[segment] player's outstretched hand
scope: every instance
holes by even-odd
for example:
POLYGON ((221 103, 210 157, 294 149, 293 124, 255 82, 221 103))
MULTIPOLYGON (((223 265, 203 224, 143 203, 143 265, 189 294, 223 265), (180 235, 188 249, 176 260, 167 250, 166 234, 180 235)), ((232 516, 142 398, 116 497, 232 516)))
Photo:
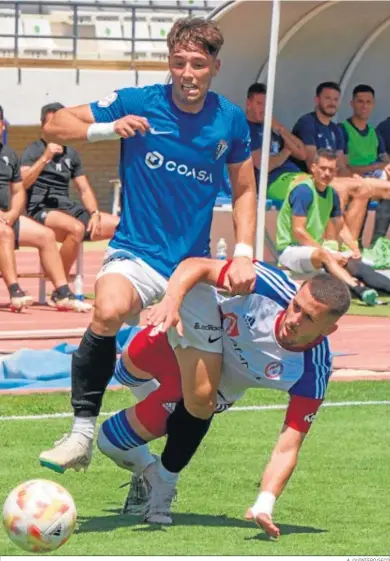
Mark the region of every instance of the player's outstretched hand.
POLYGON ((137 131, 144 135, 150 128, 150 126, 147 119, 143 117, 132 115, 128 115, 114 122, 114 129, 116 134, 123 138, 127 138, 134 137, 137 131))
POLYGON ((245 518, 248 520, 253 520, 258 526, 262 528, 265 533, 271 538, 276 539, 280 537, 280 529, 273 523, 272 519, 269 515, 264 513, 260 513, 255 517, 253 514, 251 509, 248 509, 245 518))
POLYGON ((232 263, 227 271, 225 279, 227 284, 227 287, 231 295, 236 295, 241 294, 243 295, 252 293, 254 289, 256 276, 254 265, 252 261, 247 257, 235 257, 232 262, 232 263))
POLYGON ((166 295, 160 302, 150 307, 146 316, 147 325, 158 327, 160 332, 166 332, 171 327, 175 327, 180 337, 183 337, 183 327, 179 313, 180 302, 173 297, 166 295))

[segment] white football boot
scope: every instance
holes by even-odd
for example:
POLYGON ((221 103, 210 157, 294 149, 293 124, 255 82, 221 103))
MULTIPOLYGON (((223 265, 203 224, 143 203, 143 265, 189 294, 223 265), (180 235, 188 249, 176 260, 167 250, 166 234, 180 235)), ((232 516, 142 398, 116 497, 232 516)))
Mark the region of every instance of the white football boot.
POLYGON ((170 525, 173 523, 171 511, 172 502, 176 496, 176 483, 170 483, 162 479, 158 471, 159 462, 155 462, 147 467, 144 472, 144 479, 149 488, 149 495, 144 516, 145 523, 153 524, 170 525))
POLYGON ((54 447, 41 453, 39 459, 41 466, 49 468, 58 473, 63 473, 68 469, 73 469, 77 471, 83 470, 86 471, 92 459, 93 439, 76 433, 74 434, 65 434, 62 439, 56 442, 54 447))

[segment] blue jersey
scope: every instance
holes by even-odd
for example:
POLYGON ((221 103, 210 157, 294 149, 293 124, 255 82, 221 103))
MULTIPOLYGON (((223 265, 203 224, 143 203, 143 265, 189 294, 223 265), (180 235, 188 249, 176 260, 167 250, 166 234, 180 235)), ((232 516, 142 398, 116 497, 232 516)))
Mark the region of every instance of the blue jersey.
POLYGON ((122 210, 119 226, 109 246, 129 251, 142 259, 160 274, 169 277, 180 261, 190 256, 205 256, 209 254, 209 240, 214 203, 217 195, 224 185, 224 169, 226 165, 246 161, 250 156, 250 143, 249 132, 244 113, 224 97, 212 92, 208 93, 203 109, 197 115, 181 111, 172 101, 172 86, 156 85, 142 88, 126 88, 115 92, 105 100, 90 104, 96 122, 110 122, 131 114, 146 117, 152 129, 143 136, 137 132, 134 138, 122 139, 119 172, 122 185, 122 210))
MULTIPOLYGON (((318 149, 327 149, 339 152, 345 152, 345 146, 343 137, 339 127, 335 123, 331 122, 327 125, 323 124, 318 118, 315 112, 310 113, 302 116, 294 126, 292 133, 296 136, 307 146, 314 146, 318 149)), ((306 164, 298 160, 295 162, 300 166, 302 170, 306 171, 306 164)))
POLYGON ((383 121, 378 125, 376 130, 383 140, 386 153, 390 154, 390 117, 389 117, 383 121))
MULTIPOLYGON (((274 182, 281 175, 285 173, 299 173, 301 169, 288 158, 282 165, 268 173, 268 185, 274 182)), ((251 152, 262 147, 263 138, 264 124, 248 121, 251 139, 251 152)), ((271 131, 271 135, 270 156, 277 155, 284 147, 284 142, 281 136, 273 131, 271 131)), ((255 167, 255 176, 258 184, 260 170, 255 167)))
MULTIPOLYGON (((308 185, 303 183, 296 186, 291 192, 289 196, 289 201, 292 211, 293 216, 308 216, 310 208, 313 202, 314 197, 312 191, 308 185)), ((318 196, 325 199, 327 197, 328 189, 333 190, 333 206, 331 210, 330 218, 334 218, 342 216, 339 194, 329 185, 324 192, 317 191, 318 196)))

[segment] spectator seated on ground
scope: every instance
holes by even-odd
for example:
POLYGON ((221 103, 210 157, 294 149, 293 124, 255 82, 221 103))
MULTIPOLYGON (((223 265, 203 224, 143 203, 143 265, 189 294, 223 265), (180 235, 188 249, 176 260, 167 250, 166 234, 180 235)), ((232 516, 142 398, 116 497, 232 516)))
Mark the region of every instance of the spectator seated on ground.
MULTIPOLYGON (((291 156, 304 161, 306 153, 303 143, 285 127, 273 118, 272 125, 267 196, 272 199, 283 201, 287 192, 290 183, 301 171, 297 165, 290 159, 291 156)), ((263 138, 264 120, 266 96, 266 85, 261 83, 254 83, 248 89, 246 103, 246 114, 251 136, 251 150, 257 184, 258 186, 261 161, 261 154, 263 138)))
MULTIPOLYGON (((88 311, 92 308, 89 304, 78 301, 69 288, 61 259, 58 250, 54 234, 51 230, 22 215, 25 206, 26 196, 21 177, 19 163, 16 153, 10 148, 0 143, 0 270, 10 295, 10 306, 13 311, 18 311, 32 304, 33 299, 22 290, 18 282, 15 254, 15 250, 20 246, 37 247, 43 269, 54 285, 54 290, 48 303, 62 310, 88 311)), ((3 130, 3 110, 0 106, 0 137, 3 130)))
MULTIPOLYGON (((339 196, 346 223, 350 230, 354 239, 358 239, 365 217, 368 202, 370 198, 390 198, 390 183, 374 177, 363 177, 351 171, 348 167, 345 152, 344 139, 340 129, 332 120, 339 108, 340 96, 340 86, 333 82, 323 82, 316 88, 315 111, 301 117, 294 126, 293 133, 303 141, 306 149, 306 161, 300 163, 303 170, 309 170, 317 151, 322 148, 334 150, 337 155, 337 174, 332 183, 339 196)), ((335 240, 334 229, 329 230, 326 237, 330 237, 335 240)))
MULTIPOLYGON (((23 179, 23 184, 28 193, 28 199, 27 210, 30 217, 54 231, 57 241, 62 243, 60 252, 67 277, 71 268, 77 257, 81 242, 90 239, 94 241, 111 238, 119 221, 118 217, 99 211, 95 195, 82 168, 81 160, 77 151, 70 146, 62 146, 44 141, 43 134, 41 138, 26 147, 21 158, 21 171, 23 179), (69 197, 69 185, 71 178, 79 192, 82 203, 73 201, 69 197)), ((42 127, 51 119, 55 112, 64 107, 58 103, 53 103, 42 107, 41 118, 42 127)))
POLYGON ((319 149, 314 158, 311 169, 313 175, 297 179, 291 183, 285 200, 282 206, 277 219, 277 248, 280 253, 279 260, 280 265, 295 273, 313 273, 323 268, 345 282, 350 288, 351 292, 369 305, 375 305, 377 293, 371 283, 379 283, 376 288, 390 292, 390 280, 366 267, 370 277, 364 277, 365 286, 361 284, 361 278, 353 277, 348 270, 349 265, 361 277, 365 274, 364 267, 361 263, 361 253, 342 217, 339 196, 331 184, 337 169, 337 156, 334 151, 319 149), (322 247, 323 237, 329 220, 333 222, 335 231, 350 250, 347 255, 336 251, 332 251, 322 247))

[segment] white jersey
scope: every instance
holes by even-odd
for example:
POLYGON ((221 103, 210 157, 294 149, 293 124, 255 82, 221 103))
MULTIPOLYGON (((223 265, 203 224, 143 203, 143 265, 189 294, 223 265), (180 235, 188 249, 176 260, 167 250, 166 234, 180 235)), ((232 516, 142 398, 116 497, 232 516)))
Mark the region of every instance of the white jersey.
POLYGON ((236 401, 248 388, 262 387, 280 390, 305 397, 320 399, 324 397, 331 370, 331 355, 327 338, 323 338, 317 345, 302 351, 293 351, 282 348, 276 339, 275 330, 284 312, 297 292, 297 287, 283 272, 262 262, 255 262, 257 276, 254 293, 245 297, 221 298, 220 305, 223 321, 223 364, 218 403, 222 405, 236 401))

